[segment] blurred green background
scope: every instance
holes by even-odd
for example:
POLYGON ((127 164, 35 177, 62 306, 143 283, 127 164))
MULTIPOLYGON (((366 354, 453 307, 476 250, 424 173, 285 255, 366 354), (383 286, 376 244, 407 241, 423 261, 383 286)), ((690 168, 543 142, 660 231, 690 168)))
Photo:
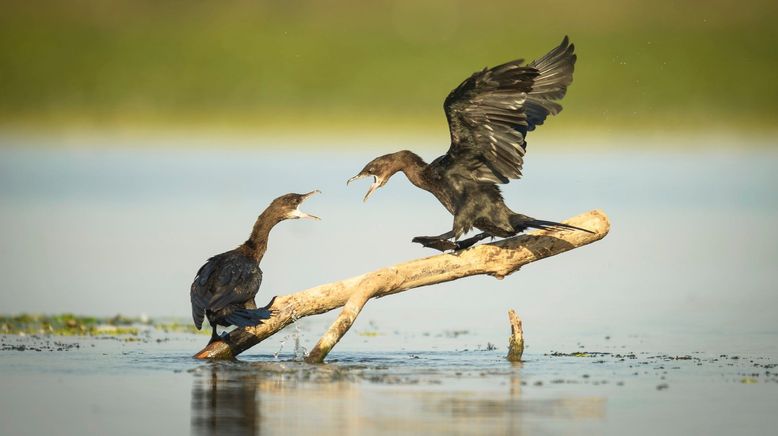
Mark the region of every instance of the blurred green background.
POLYGON ((630 0, 525 2, 521 1, 241 1, 237 2, 116 0, 4 1, 0 15, 0 128, 5 130, 110 129, 219 129, 315 134, 322 131, 446 132, 441 103, 449 91, 475 70, 520 57, 530 60, 547 52, 568 33, 579 55, 574 84, 564 102, 565 112, 552 123, 556 132, 591 130, 602 132, 727 131, 764 134, 774 132, 778 105, 778 25, 778 1, 642 1, 630 0))

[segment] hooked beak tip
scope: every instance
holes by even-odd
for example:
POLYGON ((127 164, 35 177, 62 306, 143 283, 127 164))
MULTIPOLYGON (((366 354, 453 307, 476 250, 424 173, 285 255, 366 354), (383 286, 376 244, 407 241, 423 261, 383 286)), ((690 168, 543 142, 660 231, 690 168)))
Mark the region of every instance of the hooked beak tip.
POLYGON ((316 194, 320 194, 322 192, 321 191, 317 189, 315 190, 314 190, 305 194, 302 194, 301 197, 300 203, 304 202, 312 196, 316 194))

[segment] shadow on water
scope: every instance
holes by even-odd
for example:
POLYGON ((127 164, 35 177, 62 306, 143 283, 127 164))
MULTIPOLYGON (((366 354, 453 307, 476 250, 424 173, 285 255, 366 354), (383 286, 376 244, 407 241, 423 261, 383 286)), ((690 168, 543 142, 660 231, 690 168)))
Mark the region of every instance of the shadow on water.
POLYGON ((191 394, 192 434, 252 434, 285 432, 300 433, 305 432, 357 434, 410 432, 445 433, 520 434, 532 430, 534 421, 551 418, 569 420, 571 425, 582 419, 604 419, 606 401, 602 398, 522 398, 521 364, 503 365, 485 373, 468 373, 466 369, 425 367, 418 365, 394 365, 390 362, 344 362, 322 365, 293 362, 226 362, 210 363, 195 370, 191 394))

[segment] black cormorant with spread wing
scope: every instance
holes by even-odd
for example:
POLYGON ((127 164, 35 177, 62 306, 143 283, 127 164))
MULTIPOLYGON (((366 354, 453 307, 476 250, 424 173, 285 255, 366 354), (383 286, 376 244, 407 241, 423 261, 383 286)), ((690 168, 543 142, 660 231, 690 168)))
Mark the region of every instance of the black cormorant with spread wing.
POLYGON ((257 308, 254 298, 258 292, 262 279, 262 272, 259 265, 266 251, 269 233, 274 226, 283 220, 305 218, 320 219, 299 210, 300 203, 319 191, 314 191, 306 194, 287 194, 277 198, 260 214, 255 223, 249 239, 237 248, 212 257, 200 268, 191 286, 190 294, 194 324, 200 330, 205 316, 213 328, 211 341, 219 339, 216 329, 217 325, 228 327, 232 325, 240 327, 256 325, 271 316, 270 308, 275 297, 264 308, 257 308))
POLYGON ((512 211, 505 204, 498 185, 521 177, 527 133, 543 123, 548 115, 557 115, 563 108, 558 103, 571 83, 576 59, 573 46, 566 36, 560 45, 541 58, 525 65, 523 60, 516 60, 474 73, 449 94, 443 104, 450 130, 451 144, 447 153, 428 164, 412 151, 402 151, 378 157, 367 164, 361 172, 347 182, 373 175, 374 181, 364 198, 365 202, 376 189, 385 185, 393 174, 401 170, 414 185, 431 193, 455 216, 452 230, 437 236, 415 237, 413 241, 442 251, 466 248, 485 237, 510 237, 530 228, 563 228, 584 230, 556 222, 535 219, 512 211), (460 237, 475 227, 483 232, 465 240, 457 241, 460 237))

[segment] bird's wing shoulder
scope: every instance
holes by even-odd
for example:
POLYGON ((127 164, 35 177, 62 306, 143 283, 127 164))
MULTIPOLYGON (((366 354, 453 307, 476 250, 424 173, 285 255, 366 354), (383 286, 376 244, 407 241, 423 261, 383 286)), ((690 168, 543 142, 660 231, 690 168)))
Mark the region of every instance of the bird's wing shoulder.
POLYGON ((261 284, 262 272, 255 260, 250 258, 237 249, 227 255, 220 265, 218 272, 214 274, 211 283, 212 294, 207 304, 207 310, 218 311, 231 304, 241 304, 253 298, 256 294, 261 284))

